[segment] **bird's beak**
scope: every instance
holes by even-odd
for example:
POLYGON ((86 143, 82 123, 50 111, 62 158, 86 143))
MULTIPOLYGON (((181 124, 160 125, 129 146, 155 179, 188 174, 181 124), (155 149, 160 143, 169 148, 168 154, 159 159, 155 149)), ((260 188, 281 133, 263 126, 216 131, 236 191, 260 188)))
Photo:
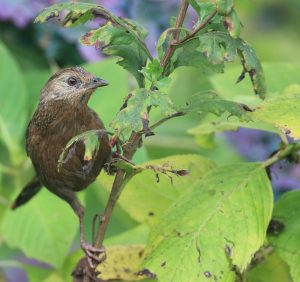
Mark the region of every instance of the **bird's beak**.
POLYGON ((93 89, 100 87, 106 86, 110 84, 107 81, 97 77, 96 77, 94 78, 93 78, 91 82, 87 84, 86 83, 86 88, 93 89))

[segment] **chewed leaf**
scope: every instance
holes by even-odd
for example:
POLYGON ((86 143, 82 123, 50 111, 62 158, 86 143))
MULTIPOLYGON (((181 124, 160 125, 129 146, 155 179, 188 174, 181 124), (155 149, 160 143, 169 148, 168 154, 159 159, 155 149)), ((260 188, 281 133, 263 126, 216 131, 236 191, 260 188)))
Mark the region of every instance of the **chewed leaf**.
POLYGON ((134 92, 132 96, 128 101, 126 107, 119 112, 115 118, 111 123, 110 126, 119 132, 125 134, 132 130, 137 131, 142 130, 149 119, 147 112, 148 107, 152 106, 155 107, 159 107, 159 108, 164 116, 167 116, 175 112, 173 104, 169 96, 163 92, 157 91, 152 91, 145 89, 139 89, 134 92))
MULTIPOLYGON (((153 160, 138 166, 143 169, 142 173, 136 175, 127 185, 118 202, 123 209, 136 221, 152 225, 163 215, 164 211, 168 208, 177 200, 179 195, 186 193, 192 186, 196 182, 204 176, 209 171, 215 167, 214 162, 199 155, 178 155, 165 158, 153 160), (169 170, 176 171, 177 175, 173 173, 163 173, 162 170, 169 170)), ((110 192, 111 186, 111 182, 102 176, 99 180, 106 190, 110 192)))
POLYGON ((73 27, 79 24, 84 23, 94 18, 98 17, 103 18, 107 23, 98 29, 88 32, 82 39, 82 43, 86 45, 94 45, 97 47, 101 47, 103 54, 110 56, 117 56, 121 58, 119 64, 134 75, 141 87, 143 84, 143 77, 139 71, 146 65, 147 58, 152 58, 144 42, 144 40, 148 32, 138 24, 132 20, 119 18, 100 5, 85 3, 59 3, 51 6, 43 10, 43 12, 36 18, 35 23, 41 23, 50 19, 59 17, 61 11, 68 11, 68 14, 61 14, 61 24, 66 27, 72 26, 73 27))
POLYGON ((254 253, 261 247, 265 240, 267 227, 271 216, 273 205, 272 190, 265 169, 258 163, 239 163, 237 164, 216 168, 209 172, 191 187, 191 189, 179 197, 167 210, 164 215, 153 228, 145 252, 145 261, 143 266, 156 275, 159 281, 168 281, 179 282, 214 281, 234 281, 235 274, 233 270, 233 265, 240 271, 244 271, 250 262, 254 253), (235 232, 238 225, 239 231, 235 232))
POLYGON ((100 6, 95 4, 89 3, 58 3, 60 4, 56 4, 44 9, 35 19, 35 23, 42 23, 47 21, 53 18, 55 18, 59 17, 59 13, 62 11, 69 11, 64 18, 63 25, 65 26, 69 26, 73 24, 80 18, 82 23, 83 23, 91 19, 91 12, 95 9, 104 9, 100 6), (87 13, 89 13, 89 17, 85 18, 84 21, 81 17, 85 15, 87 13))
POLYGON ((239 17, 235 10, 232 10, 232 11, 229 15, 225 17, 224 22, 224 24, 227 28, 230 34, 233 38, 237 38, 240 36, 242 25, 239 17))
POLYGON ((200 93, 193 96, 190 99, 182 109, 183 112, 193 112, 208 113, 212 113, 218 116, 223 115, 221 114, 227 113, 231 116, 236 116, 242 121, 250 121, 251 119, 247 112, 252 110, 245 105, 244 105, 231 101, 229 101, 219 97, 216 93, 212 92, 203 92, 205 93, 200 93))
POLYGON ((236 14, 230 14, 231 18, 229 24, 233 26, 228 27, 228 31, 209 31, 200 35, 192 40, 185 43, 176 50, 174 58, 173 67, 176 68, 182 66, 191 66, 215 71, 216 72, 224 72, 224 63, 235 61, 238 54, 242 59, 243 66, 244 70, 239 80, 242 80, 247 72, 251 79, 255 93, 259 95, 260 98, 264 98, 266 91, 266 82, 261 64, 253 48, 244 41, 239 38, 233 38, 232 36, 237 36, 239 32, 238 28, 240 24, 236 14), (231 31, 232 37, 229 33, 231 31))
POLYGON ((244 71, 248 73, 251 79, 252 83, 255 93, 259 95, 261 97, 260 98, 264 99, 267 91, 266 86, 265 78, 261 63, 260 62, 254 50, 249 44, 244 41, 240 39, 236 39, 238 40, 238 48, 241 53, 242 61, 244 67, 244 71))
POLYGON ((88 161, 92 160, 95 155, 98 151, 100 147, 100 143, 99 138, 101 135, 105 134, 105 130, 90 130, 78 135, 74 137, 68 142, 63 151, 60 155, 59 158, 57 168, 59 172, 61 168, 64 163, 67 163, 70 158, 75 154, 76 150, 76 144, 80 142, 81 143, 85 145, 84 161, 88 161))
POLYGON ((84 36, 82 38, 81 42, 85 45, 89 46, 94 45, 98 48, 101 48, 102 52, 106 55, 111 56, 116 56, 121 58, 117 63, 134 75, 138 82, 141 87, 143 84, 143 75, 138 71, 145 67, 148 56, 146 52, 141 48, 140 44, 136 40, 135 36, 119 25, 116 25, 109 21, 108 23, 101 27, 95 30, 90 31, 84 36))
POLYGON ((107 281, 117 280, 120 281, 139 281, 144 280, 148 276, 139 274, 139 267, 142 261, 143 257, 144 249, 144 245, 129 245, 127 246, 110 246, 106 248, 106 252, 107 258, 105 262, 98 265, 97 269, 96 269, 99 273, 98 278, 107 281))
POLYGON ((236 57, 237 53, 237 46, 236 41, 232 38, 228 34, 224 32, 215 31, 206 33, 199 37, 200 45, 198 49, 205 55, 212 64, 220 64, 225 62, 223 61, 234 61, 236 57))

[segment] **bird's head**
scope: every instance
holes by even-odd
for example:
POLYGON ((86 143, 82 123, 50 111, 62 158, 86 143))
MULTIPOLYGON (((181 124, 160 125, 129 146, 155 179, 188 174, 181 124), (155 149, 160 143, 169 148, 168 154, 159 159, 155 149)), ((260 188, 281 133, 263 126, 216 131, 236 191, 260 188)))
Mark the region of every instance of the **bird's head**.
POLYGON ((92 93, 99 87, 108 85, 108 82, 98 77, 96 77, 81 67, 73 67, 60 70, 53 75, 48 81, 43 89, 41 93, 40 100, 42 102, 54 101, 63 100, 68 102, 71 104, 87 104, 88 101, 92 93))

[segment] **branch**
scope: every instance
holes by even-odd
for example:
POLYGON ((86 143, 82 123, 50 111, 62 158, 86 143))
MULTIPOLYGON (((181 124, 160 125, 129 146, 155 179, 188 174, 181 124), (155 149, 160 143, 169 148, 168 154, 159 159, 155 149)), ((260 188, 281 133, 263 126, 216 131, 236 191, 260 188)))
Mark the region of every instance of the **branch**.
MULTIPOLYGON (((102 247, 108 225, 112 215, 114 208, 121 193, 123 189, 126 185, 133 175, 126 175, 126 172, 121 169, 118 169, 113 183, 111 192, 105 209, 101 218, 101 222, 98 228, 95 243, 95 247, 98 248, 102 247)), ((127 143, 123 147, 123 156, 129 160, 131 160, 138 148, 140 144, 143 132, 132 132, 130 137, 127 143)), ((182 0, 178 16, 175 27, 179 29, 182 25, 185 18, 186 12, 189 4, 187 0, 182 0)), ((164 57, 161 62, 161 65, 165 68, 173 54, 176 48, 176 47, 170 44, 166 52, 164 57)), ((179 112, 161 120, 152 126, 154 128, 158 126, 168 120, 174 117, 183 115, 184 113, 179 112)), ((174 31, 174 37, 177 41, 179 37, 180 30, 174 31)))
MULTIPOLYGON (((200 31, 205 28, 208 23, 214 18, 217 13, 217 10, 214 11, 190 33, 183 38, 179 40, 180 28, 182 26, 187 9, 189 4, 188 5, 187 1, 182 1, 181 7, 177 21, 174 29, 177 30, 175 35, 174 38, 173 42, 170 43, 166 52, 161 62, 162 68, 166 69, 167 66, 170 59, 173 55, 177 47, 191 39, 200 31)), ((165 75, 165 70, 164 72, 165 75)))
MULTIPOLYGON (((124 170, 118 169, 115 177, 110 195, 106 206, 102 216, 101 217, 101 222, 98 229, 95 242, 95 247, 98 248, 102 247, 105 236, 106 231, 115 206, 118 199, 123 189, 131 178, 126 178, 126 174, 124 170)), ((141 133, 133 132, 129 140, 123 148, 124 152, 124 157, 131 160, 137 149, 139 145, 142 135, 141 133)))
MULTIPOLYGON (((187 0, 182 0, 179 12, 175 26, 175 29, 179 29, 183 24, 185 17, 189 4, 187 0)), ((176 48, 173 44, 169 44, 168 48, 166 51, 164 56, 161 61, 161 66, 165 69, 170 59, 173 55, 176 49, 176 48)), ((174 34, 174 40, 177 41, 179 37, 180 31, 178 30, 176 30, 174 34)))
POLYGON ((216 10, 202 22, 195 28, 192 32, 182 39, 176 42, 173 42, 172 44, 173 46, 177 46, 182 44, 194 37, 196 34, 204 28, 206 27, 206 26, 212 19, 217 13, 217 10, 216 10))
POLYGON ((173 118, 183 116, 187 113, 184 112, 177 112, 160 120, 151 126, 150 125, 150 130, 153 130, 165 122, 173 118))
POLYGON ((298 152, 300 149, 300 143, 292 143, 280 149, 272 156, 263 162, 263 166, 266 167, 268 167, 279 161, 288 157, 294 153, 298 152))

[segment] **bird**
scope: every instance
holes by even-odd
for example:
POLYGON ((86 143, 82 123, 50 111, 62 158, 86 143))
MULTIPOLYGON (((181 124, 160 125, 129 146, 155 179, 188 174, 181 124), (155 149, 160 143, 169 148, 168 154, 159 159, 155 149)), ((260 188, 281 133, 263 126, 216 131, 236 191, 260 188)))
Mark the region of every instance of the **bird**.
POLYGON ((99 254, 104 252, 104 248, 97 248, 86 242, 84 232, 84 210, 75 193, 88 187, 96 178, 111 158, 111 148, 106 130, 102 121, 98 116, 88 105, 88 101, 97 88, 107 86, 108 82, 90 73, 80 66, 76 66, 59 70, 49 79, 41 91, 38 105, 28 125, 26 132, 26 151, 32 162, 36 175, 21 191, 12 205, 12 209, 18 208, 27 202, 40 191, 43 186, 51 192, 67 202, 78 216, 80 227, 80 244, 91 266, 95 260, 99 262, 99 254), (69 141, 80 134, 92 130, 96 131, 100 145, 99 149, 94 151, 90 159, 85 159, 85 144, 80 138, 68 149, 67 156, 58 169, 58 164, 61 155, 69 141))

